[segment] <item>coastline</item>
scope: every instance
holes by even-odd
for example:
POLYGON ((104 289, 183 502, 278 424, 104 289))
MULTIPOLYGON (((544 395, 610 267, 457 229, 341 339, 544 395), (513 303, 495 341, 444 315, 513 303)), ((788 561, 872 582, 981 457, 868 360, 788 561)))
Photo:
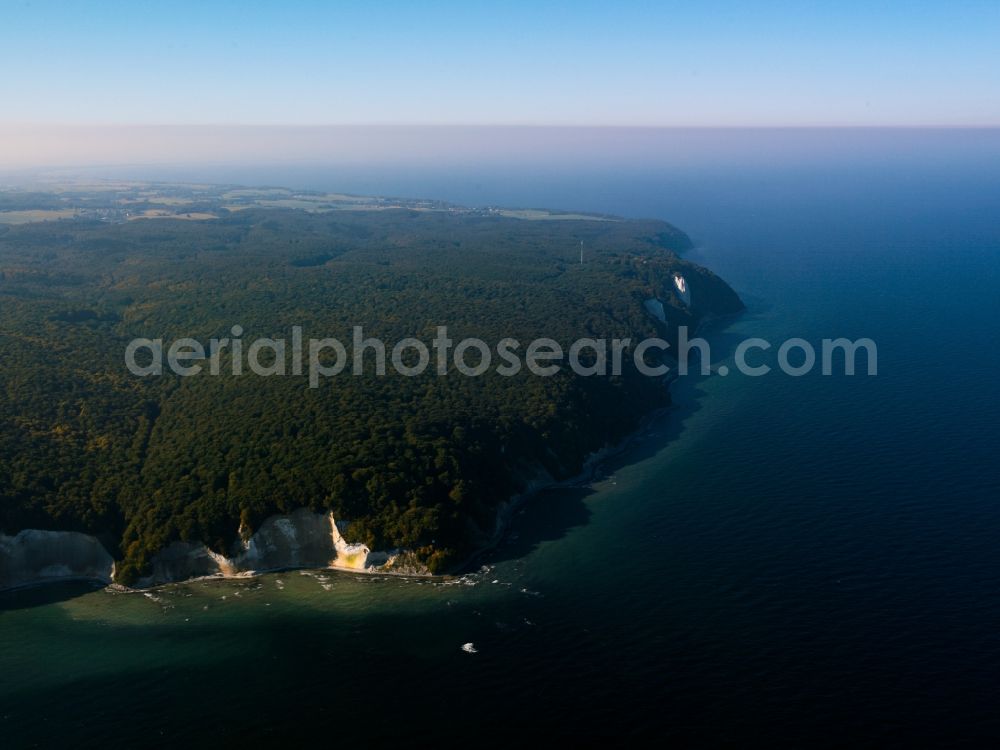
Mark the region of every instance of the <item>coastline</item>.
MULTIPOLYGON (((468 573, 480 558, 496 549, 504 541, 516 513, 532 498, 544 490, 591 484, 606 461, 627 451, 639 438, 649 424, 671 408, 670 387, 678 377, 676 369, 665 376, 662 386, 668 390, 668 404, 641 415, 634 429, 614 444, 608 443, 586 456, 580 472, 565 479, 556 479, 541 464, 529 465, 524 489, 498 505, 492 530, 482 532, 483 543, 443 573, 433 573, 407 549, 374 552, 364 545, 346 542, 332 513, 318 514, 302 506, 291 513, 270 515, 248 539, 240 528, 243 543, 232 548, 227 556, 213 551, 201 542, 174 541, 158 551, 150 562, 150 573, 128 586, 115 582, 115 561, 96 537, 78 532, 22 529, 13 536, 0 535, 0 593, 52 583, 76 581, 114 587, 120 591, 147 591, 167 584, 210 579, 244 578, 289 570, 325 570, 370 575, 429 578, 448 578, 468 573)), ((738 317, 746 309, 732 291, 737 305, 718 315, 708 311, 695 315, 694 335, 738 317)), ((651 298, 660 304, 659 310, 645 310, 652 318, 667 325, 658 295, 651 298)), ((684 300, 684 306, 690 310, 690 298, 684 300)), ((683 292, 684 277, 675 275, 680 281, 683 292)))
MULTIPOLYGON (((561 480, 554 479, 547 473, 529 481, 526 490, 511 497, 497 509, 496 523, 487 543, 472 553, 446 573, 436 574, 414 568, 395 570, 384 566, 400 555, 407 554, 407 550, 367 553, 378 559, 385 557, 385 562, 357 567, 342 564, 312 565, 291 564, 195 575, 169 580, 154 580, 144 585, 127 586, 113 581, 113 564, 109 576, 68 575, 59 577, 42 576, 0 588, 0 594, 57 583, 73 582, 90 583, 122 593, 144 593, 169 585, 212 580, 249 579, 268 574, 294 570, 317 570, 377 576, 392 576, 404 578, 447 579, 466 574, 478 560, 498 547, 507 536, 516 513, 541 492, 561 487, 584 486, 595 481, 605 462, 624 453, 638 441, 649 424, 669 412, 671 405, 654 410, 643 416, 635 430, 616 443, 606 445, 588 456, 581 471, 574 476, 561 480)), ((287 520, 288 516, 272 516, 268 521, 287 520)), ((54 535, 79 533, 78 532, 43 532, 54 535)), ((96 537, 80 534, 98 544, 96 537)), ((38 530, 25 529, 18 533, 34 532, 38 530)), ((7 540, 16 538, 0 535, 0 539, 7 540)), ((312 512, 305 509, 300 509, 293 513, 312 512)), ((663 385, 668 388, 675 377, 663 385)), ((209 551, 211 557, 223 557, 209 551)), ((169 545, 158 555, 170 549, 169 545)))
MULTIPOLYGON (((529 481, 529 489, 511 497, 498 508, 496 524, 487 544, 470 554, 447 575, 460 575, 468 572, 482 557, 498 548, 509 532, 516 513, 543 491, 562 488, 587 486, 596 481, 603 467, 609 460, 625 453, 639 441, 650 424, 670 411, 672 404, 651 411, 643 416, 634 430, 616 443, 606 445, 602 448, 591 453, 584 462, 582 470, 577 474, 564 480, 557 480, 549 476, 547 480, 537 478, 529 481)), ((669 387, 675 378, 672 378, 664 387, 669 387)))
MULTIPOLYGON (((229 558, 209 550, 205 545, 175 542, 157 553, 157 557, 168 555, 171 548, 187 545, 189 560, 204 555, 217 565, 216 571, 175 577, 167 575, 157 579, 155 575, 148 576, 137 585, 128 586, 114 582, 114 561, 96 537, 76 532, 21 530, 13 537, 0 534, 0 552, 9 551, 12 541, 38 534, 49 537, 71 536, 86 540, 87 545, 98 545, 111 569, 92 574, 70 572, 65 575, 44 574, 46 569, 66 568, 66 560, 53 560, 34 578, 0 586, 0 594, 55 583, 77 582, 94 584, 122 593, 143 593, 168 585, 198 581, 249 578, 291 570, 319 570, 377 576, 394 576, 403 578, 446 579, 467 574, 482 557, 497 549, 508 535, 516 513, 541 492, 552 489, 588 485, 594 482, 606 462, 628 451, 643 435, 650 423, 660 418, 673 407, 673 402, 644 414, 633 431, 616 443, 608 444, 588 455, 580 472, 569 478, 558 480, 541 467, 535 476, 527 481, 527 488, 501 504, 497 509, 494 527, 486 542, 445 573, 434 574, 422 566, 418 567, 404 562, 397 571, 390 566, 397 560, 412 553, 408 550, 372 551, 363 545, 353 544, 344 540, 331 513, 318 514, 303 507, 289 514, 269 517, 243 547, 244 554, 251 551, 259 534, 268 527, 291 523, 291 518, 307 514, 324 519, 330 525, 333 556, 327 564, 302 564, 295 562, 240 569, 239 557, 229 558), (352 564, 336 564, 342 552, 352 564), (360 565, 355 564, 358 555, 364 555, 360 565), (369 565, 369 560, 380 560, 369 565)), ((694 329, 697 336, 710 328, 738 317, 740 313, 721 315, 705 315, 694 329)), ((679 376, 673 372, 665 378, 663 386, 669 390, 679 376)))
MULTIPOLYGON (((498 508, 496 524, 487 544, 469 555, 459 564, 454 567, 450 575, 458 575, 469 570, 481 557, 496 549, 503 541, 509 531, 515 514, 534 497, 545 490, 588 485, 596 481, 598 474, 606 462, 626 452, 638 442, 649 425, 669 412, 674 407, 672 400, 666 406, 650 411, 641 418, 635 429, 615 444, 606 444, 603 448, 591 453, 584 462, 583 469, 575 476, 562 480, 556 480, 550 476, 540 484, 533 486, 510 498, 498 508)), ((694 330, 695 337, 705 334, 716 326, 725 325, 737 319, 745 312, 745 308, 737 312, 714 315, 707 313, 700 318, 694 330)), ((662 385, 670 391, 672 385, 680 376, 671 371, 662 385)), ((529 485, 538 482, 537 478, 529 481, 529 485)))

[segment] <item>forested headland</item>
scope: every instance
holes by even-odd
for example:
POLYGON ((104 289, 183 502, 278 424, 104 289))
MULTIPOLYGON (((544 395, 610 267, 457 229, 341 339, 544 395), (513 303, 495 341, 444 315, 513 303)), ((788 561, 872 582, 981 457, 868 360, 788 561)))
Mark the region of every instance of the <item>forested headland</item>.
POLYGON ((294 325, 313 336, 349 337, 354 325, 389 343, 411 336, 429 341, 442 324, 454 340, 471 335, 487 341, 548 337, 567 344, 579 338, 671 338, 677 326, 739 311, 743 305, 723 280, 679 256, 691 244, 685 234, 663 222, 462 209, 441 204, 187 186, 124 185, 99 191, 0 192, 0 529, 11 533, 23 528, 78 530, 97 535, 119 561, 118 576, 126 584, 145 571, 153 554, 174 540, 202 541, 220 553, 231 549, 240 526, 251 531, 270 515, 308 506, 350 521, 349 537, 374 549, 411 548, 433 570, 446 570, 491 533, 498 507, 542 467, 556 478, 574 475, 590 453, 634 430, 642 416, 670 402, 663 380, 640 375, 629 362, 620 376, 579 377, 565 368, 554 377, 438 374, 330 377, 311 389, 304 378, 235 376, 224 367, 217 377, 136 377, 124 367, 124 350, 133 338, 222 338, 239 324, 246 338, 285 337, 294 325), (690 308, 674 294, 671 275, 680 272, 691 286, 690 308), (667 325, 648 314, 644 300, 662 299, 667 325))

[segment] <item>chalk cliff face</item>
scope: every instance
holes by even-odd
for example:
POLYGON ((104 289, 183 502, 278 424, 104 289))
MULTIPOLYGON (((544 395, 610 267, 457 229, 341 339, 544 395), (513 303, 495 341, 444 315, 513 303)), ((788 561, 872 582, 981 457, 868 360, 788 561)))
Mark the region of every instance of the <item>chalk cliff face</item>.
POLYGON ((691 295, 691 291, 687 281, 680 273, 674 273, 673 280, 674 292, 678 298, 685 306, 690 308, 692 303, 691 295))
MULTIPOLYGON (((425 575, 429 572, 406 552, 373 552, 364 544, 351 544, 344 539, 332 514, 321 514, 302 509, 287 515, 272 516, 238 549, 229 557, 216 553, 200 543, 174 542, 153 557, 151 573, 135 585, 140 588, 206 576, 236 577, 285 568, 332 568, 365 572, 380 572, 410 575, 425 575)), ((111 584, 114 574, 114 561, 97 539, 81 533, 32 530, 23 530, 13 537, 0 534, 0 590, 64 579, 89 579, 111 584)))
POLYGON ((152 562, 152 573, 138 582, 140 588, 202 576, 245 576, 260 572, 285 568, 333 568, 360 571, 427 573, 418 569, 397 570, 394 566, 404 555, 370 551, 364 544, 351 544, 344 539, 332 514, 319 514, 306 509, 300 509, 288 515, 272 516, 238 549, 229 556, 218 554, 201 544, 175 542, 156 555, 152 562))
POLYGON ((86 579, 110 583, 114 573, 114 560, 95 537, 75 532, 44 531, 29 529, 23 530, 13 537, 0 534, 0 590, 15 587, 59 580, 86 579))
POLYGON ((649 298, 644 301, 644 308, 646 312, 657 320, 662 323, 666 323, 666 317, 663 302, 657 298, 649 298))

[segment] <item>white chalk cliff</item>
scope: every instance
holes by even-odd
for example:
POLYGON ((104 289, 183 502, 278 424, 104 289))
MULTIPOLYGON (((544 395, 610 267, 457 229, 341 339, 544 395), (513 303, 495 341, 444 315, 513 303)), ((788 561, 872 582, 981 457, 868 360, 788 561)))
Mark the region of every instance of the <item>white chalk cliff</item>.
POLYGON ((13 537, 0 534, 0 590, 41 583, 63 580, 91 580, 107 583, 111 583, 114 573, 114 560, 96 538, 78 532, 49 531, 29 529, 21 531, 13 537))
MULTIPOLYGON (((286 568, 331 568, 368 572, 394 572, 394 565, 404 553, 372 552, 366 545, 347 543, 331 513, 319 514, 304 508, 287 515, 272 516, 230 556, 221 555, 198 543, 174 542, 153 557, 151 574, 138 582, 139 588, 204 576, 237 577, 286 568)), ((401 572, 421 575, 427 571, 409 568, 401 572)))
MULTIPOLYGON (((151 573, 135 584, 140 588, 206 576, 235 577, 288 568, 331 568, 364 572, 381 572, 424 576, 429 572, 406 551, 372 552, 367 546, 346 541, 332 514, 315 513, 307 509, 300 509, 290 514, 272 516, 230 556, 219 554, 200 543, 174 542, 155 555, 151 562, 151 573)), ((25 530, 12 537, 0 534, 0 590, 64 579, 87 579, 111 584, 114 574, 114 561, 97 539, 83 533, 25 530)))
POLYGON ((684 276, 676 272, 673 276, 673 283, 676 294, 686 307, 691 307, 691 292, 687 281, 684 276))

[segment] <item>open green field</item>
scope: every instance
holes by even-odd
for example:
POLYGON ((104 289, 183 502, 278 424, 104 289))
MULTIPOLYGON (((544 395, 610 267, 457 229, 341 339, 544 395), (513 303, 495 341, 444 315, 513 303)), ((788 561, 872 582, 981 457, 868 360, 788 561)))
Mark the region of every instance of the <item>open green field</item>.
POLYGON ((9 224, 13 225, 72 218, 77 214, 76 209, 42 209, 40 210, 28 210, 0 211, 0 224, 9 224))

